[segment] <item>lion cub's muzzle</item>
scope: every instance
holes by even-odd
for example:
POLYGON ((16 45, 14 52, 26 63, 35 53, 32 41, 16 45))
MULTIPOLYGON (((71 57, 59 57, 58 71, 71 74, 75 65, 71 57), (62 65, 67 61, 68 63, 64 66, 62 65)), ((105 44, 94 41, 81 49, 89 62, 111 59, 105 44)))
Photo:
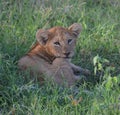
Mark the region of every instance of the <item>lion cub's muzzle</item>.
POLYGON ((72 57, 71 52, 67 52, 63 53, 63 58, 71 58, 72 57))
POLYGON ((70 53, 71 52, 65 52, 67 53, 63 53, 65 57, 69 57, 70 53))

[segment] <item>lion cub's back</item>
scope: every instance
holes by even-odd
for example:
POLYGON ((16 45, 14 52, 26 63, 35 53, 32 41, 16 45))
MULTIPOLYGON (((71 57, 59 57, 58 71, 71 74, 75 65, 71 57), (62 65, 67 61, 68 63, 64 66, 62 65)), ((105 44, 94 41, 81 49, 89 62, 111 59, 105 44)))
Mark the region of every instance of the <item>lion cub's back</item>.
POLYGON ((25 70, 30 68, 30 70, 38 73, 43 73, 47 71, 48 69, 47 70, 48 65, 49 64, 40 58, 34 57, 35 56, 29 57, 30 56, 25 56, 23 57, 18 61, 18 65, 21 70, 25 70))

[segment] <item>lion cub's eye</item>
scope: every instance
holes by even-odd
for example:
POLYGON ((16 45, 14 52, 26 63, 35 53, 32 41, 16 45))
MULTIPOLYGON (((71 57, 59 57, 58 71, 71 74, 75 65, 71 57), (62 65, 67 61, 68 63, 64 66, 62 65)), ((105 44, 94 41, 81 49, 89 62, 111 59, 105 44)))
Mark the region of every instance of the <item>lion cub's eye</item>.
POLYGON ((68 44, 71 44, 72 40, 73 39, 69 39, 68 42, 68 44))
POLYGON ((60 43, 58 42, 54 42, 55 45, 60 46, 60 43))

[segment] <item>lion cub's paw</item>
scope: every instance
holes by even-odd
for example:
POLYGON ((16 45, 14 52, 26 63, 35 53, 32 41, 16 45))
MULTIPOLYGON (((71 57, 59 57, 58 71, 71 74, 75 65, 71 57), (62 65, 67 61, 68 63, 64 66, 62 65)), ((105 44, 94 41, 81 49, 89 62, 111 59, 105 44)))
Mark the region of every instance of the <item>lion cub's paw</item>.
POLYGON ((91 73, 90 70, 86 69, 85 68, 84 73, 87 77, 88 76, 92 74, 91 73))

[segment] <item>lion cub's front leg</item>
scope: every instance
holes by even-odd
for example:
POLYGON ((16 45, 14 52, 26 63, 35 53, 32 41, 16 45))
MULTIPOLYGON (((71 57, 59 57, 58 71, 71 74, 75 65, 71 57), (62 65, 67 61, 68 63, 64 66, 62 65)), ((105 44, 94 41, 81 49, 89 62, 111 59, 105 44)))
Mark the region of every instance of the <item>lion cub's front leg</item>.
POLYGON ((71 68, 69 60, 64 58, 56 58, 53 62, 52 67, 53 65, 54 76, 55 82, 61 85, 62 84, 64 84, 66 82, 67 85, 70 86, 75 85, 75 83, 79 78, 79 76, 75 75, 73 72, 72 68, 71 68))
POLYGON ((75 65, 72 63, 70 63, 70 65, 75 75, 83 75, 87 76, 91 74, 89 70, 88 69, 84 69, 80 67, 75 65))

